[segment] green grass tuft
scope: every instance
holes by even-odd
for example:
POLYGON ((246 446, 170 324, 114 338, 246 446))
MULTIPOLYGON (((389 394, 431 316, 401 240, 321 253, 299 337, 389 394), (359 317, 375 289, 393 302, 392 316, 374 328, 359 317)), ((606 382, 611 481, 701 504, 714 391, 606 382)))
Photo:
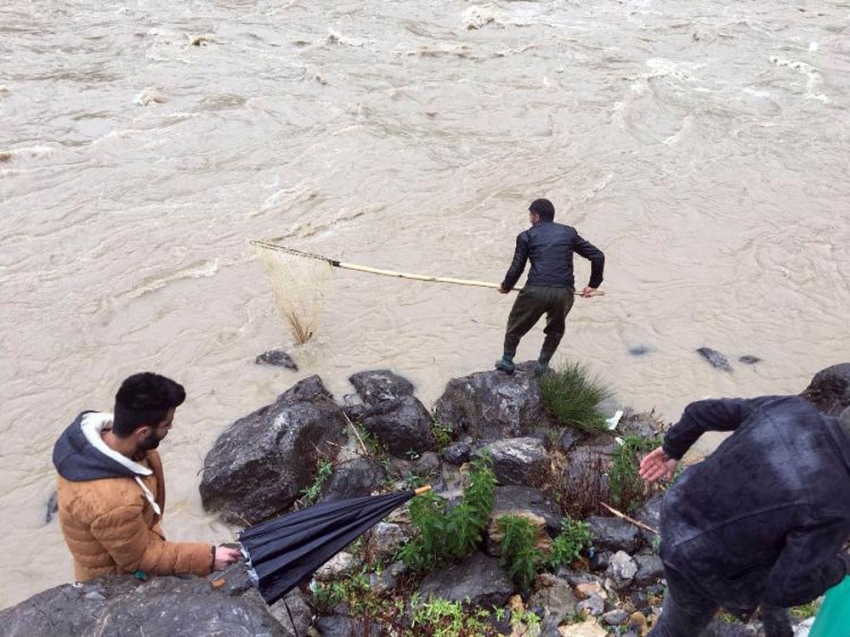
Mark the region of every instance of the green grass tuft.
POLYGON ((573 363, 543 376, 539 382, 546 409, 561 425, 575 427, 590 433, 597 433, 607 431, 606 417, 597 407, 599 403, 613 395, 613 391, 595 376, 591 375, 587 368, 579 363, 573 363))

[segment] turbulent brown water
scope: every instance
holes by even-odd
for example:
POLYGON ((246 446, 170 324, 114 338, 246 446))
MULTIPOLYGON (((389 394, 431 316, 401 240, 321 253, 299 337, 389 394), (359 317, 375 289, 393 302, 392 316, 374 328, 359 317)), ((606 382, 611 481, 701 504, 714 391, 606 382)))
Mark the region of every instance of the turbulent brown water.
MULTIPOLYGON (((275 312, 267 279, 246 240, 284 236, 286 244, 368 266, 500 282, 532 199, 543 195, 608 256, 604 299, 577 300, 559 355, 585 363, 614 386, 623 402, 675 419, 686 402, 707 396, 797 392, 823 367, 847 360, 850 163, 850 23, 847 2, 600 0, 517 2, 191 0, 187 2, 5 0, 0 7, 0 294, 2 313, 0 384, 0 530, 5 543, 0 608, 73 577, 57 523, 44 524, 44 506, 56 480, 49 456, 56 436, 81 409, 109 409, 119 381, 133 371, 156 370, 184 382, 190 395, 162 449, 170 496, 165 528, 173 539, 231 540, 233 532, 202 513, 197 488, 203 456, 227 423, 265 404, 299 378, 318 372, 338 398, 351 390, 346 379, 353 371, 389 367, 414 381, 425 404, 432 404, 449 378, 489 368, 498 355, 511 300, 489 290, 407 282, 338 271, 320 332, 306 347, 295 347, 275 312), (275 346, 288 349, 302 367, 298 373, 255 366, 254 356, 275 346), (712 346, 731 359, 733 374, 716 371, 694 352, 712 346), (763 358, 756 366, 736 362, 742 354, 763 358)), ((520 358, 534 358, 543 337, 538 328, 521 346, 520 358)), ((590 271, 579 259, 579 286, 590 271)))

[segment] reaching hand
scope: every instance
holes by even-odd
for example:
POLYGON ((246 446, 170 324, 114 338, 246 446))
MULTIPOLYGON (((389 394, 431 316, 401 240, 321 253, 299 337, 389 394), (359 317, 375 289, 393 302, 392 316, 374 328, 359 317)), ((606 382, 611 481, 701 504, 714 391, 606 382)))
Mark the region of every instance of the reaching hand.
POLYGON ((662 478, 671 480, 679 461, 669 457, 664 451, 661 446, 645 456, 640 463, 640 467, 639 474, 641 478, 650 483, 654 482, 662 478))
POLYGON ((222 545, 215 548, 214 571, 218 571, 222 570, 227 566, 238 561, 243 556, 239 549, 227 547, 222 545))

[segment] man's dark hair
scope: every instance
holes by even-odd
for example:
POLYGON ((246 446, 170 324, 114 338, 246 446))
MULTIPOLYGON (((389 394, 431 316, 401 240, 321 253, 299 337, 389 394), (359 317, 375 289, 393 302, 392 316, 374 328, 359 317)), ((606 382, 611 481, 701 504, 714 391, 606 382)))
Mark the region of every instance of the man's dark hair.
POLYGON ((551 221, 554 219, 555 209, 552 203, 547 199, 541 198, 533 201, 529 207, 530 212, 538 214, 543 221, 551 221))
POLYGON ((145 425, 154 426, 162 422, 166 417, 169 410, 182 404, 185 399, 185 391, 182 385, 166 377, 150 372, 144 372, 130 376, 123 381, 115 397, 113 432, 116 436, 123 438, 129 436, 137 429, 145 425))

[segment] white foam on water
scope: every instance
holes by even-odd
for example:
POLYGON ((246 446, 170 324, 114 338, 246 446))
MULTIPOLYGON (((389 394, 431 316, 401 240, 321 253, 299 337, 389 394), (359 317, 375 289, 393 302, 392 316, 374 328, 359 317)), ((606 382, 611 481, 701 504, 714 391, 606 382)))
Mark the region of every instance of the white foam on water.
POLYGON ((217 273, 219 268, 219 262, 217 258, 213 260, 208 260, 200 261, 185 268, 171 273, 155 276, 148 279, 140 285, 134 288, 125 294, 125 298, 135 299, 163 288, 172 283, 188 279, 195 279, 211 277, 217 273))
POLYGON ((677 144, 681 139, 689 133, 692 128, 694 119, 692 115, 688 115, 682 120, 682 124, 679 130, 674 134, 666 138, 661 142, 664 144, 670 146, 677 144))
POLYGON ((816 68, 809 64, 800 60, 794 60, 778 56, 772 56, 769 61, 779 67, 787 67, 807 77, 805 98, 812 99, 826 103, 830 102, 829 97, 823 93, 816 91, 816 87, 822 83, 823 79, 822 75, 816 68))
POLYGON ((161 104, 167 101, 163 93, 156 87, 146 87, 133 99, 133 103, 140 106, 148 106, 152 104, 161 104))
POLYGON ((336 44, 354 47, 363 47, 367 40, 346 36, 337 31, 329 26, 328 32, 329 31, 326 41, 329 44, 336 44))

